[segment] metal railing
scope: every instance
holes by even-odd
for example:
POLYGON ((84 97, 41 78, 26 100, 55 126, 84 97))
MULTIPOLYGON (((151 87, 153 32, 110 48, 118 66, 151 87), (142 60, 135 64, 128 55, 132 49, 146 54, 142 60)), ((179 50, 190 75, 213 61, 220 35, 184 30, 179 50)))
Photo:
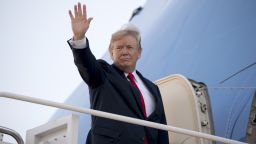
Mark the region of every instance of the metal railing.
POLYGON ((100 111, 73 106, 55 102, 50 101, 31 97, 26 96, 22 95, 5 92, 0 92, 0 97, 2 97, 24 101, 37 104, 49 106, 67 110, 83 113, 104 118, 120 121, 132 124, 134 124, 148 127, 162 130, 167 131, 171 131, 177 133, 183 134, 206 139, 219 142, 222 142, 226 144, 246 144, 246 143, 225 138, 208 134, 203 133, 185 129, 172 126, 168 125, 161 124, 143 120, 115 114, 100 111))
MULTIPOLYGON (((5 127, 0 126, 0 133, 6 134, 11 136, 15 139, 18 144, 24 144, 24 142, 21 136, 20 135, 20 134, 13 130, 5 127)), ((1 96, 1 92, 0 94, 1 96)))

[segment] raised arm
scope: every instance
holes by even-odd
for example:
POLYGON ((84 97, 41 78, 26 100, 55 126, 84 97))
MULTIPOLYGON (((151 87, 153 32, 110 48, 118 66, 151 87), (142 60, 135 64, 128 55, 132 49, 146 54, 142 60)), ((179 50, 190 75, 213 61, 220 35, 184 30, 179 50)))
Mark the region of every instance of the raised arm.
POLYGON ((83 80, 88 84, 88 86, 93 88, 97 87, 103 83, 104 83, 105 78, 105 74, 101 64, 97 61, 95 57, 92 53, 89 47, 89 43, 87 39, 84 39, 86 33, 89 28, 90 23, 92 19, 91 17, 87 18, 86 6, 85 5, 81 6, 80 2, 78 4, 74 6, 74 13, 72 13, 70 9, 69 11, 69 15, 71 20, 72 29, 73 33, 73 39, 69 40, 68 42, 70 46, 73 53, 75 63, 83 80), (85 45, 79 48, 74 46, 75 43, 80 43, 80 47, 82 45, 85 45), (78 40, 82 40, 83 41, 78 41, 78 40))
POLYGON ((89 27, 90 23, 92 19, 91 17, 87 18, 86 5, 81 6, 81 3, 76 4, 78 5, 74 5, 74 16, 71 10, 69 10, 69 14, 71 21, 72 28, 73 34, 73 39, 76 40, 80 40, 84 38, 87 31, 89 27))

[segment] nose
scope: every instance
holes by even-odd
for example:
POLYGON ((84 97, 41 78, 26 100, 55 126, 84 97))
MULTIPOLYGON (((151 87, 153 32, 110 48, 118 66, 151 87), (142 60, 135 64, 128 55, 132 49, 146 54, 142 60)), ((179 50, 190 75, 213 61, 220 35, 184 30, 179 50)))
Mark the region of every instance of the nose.
POLYGON ((128 54, 129 50, 129 48, 125 46, 122 48, 122 54, 128 54))

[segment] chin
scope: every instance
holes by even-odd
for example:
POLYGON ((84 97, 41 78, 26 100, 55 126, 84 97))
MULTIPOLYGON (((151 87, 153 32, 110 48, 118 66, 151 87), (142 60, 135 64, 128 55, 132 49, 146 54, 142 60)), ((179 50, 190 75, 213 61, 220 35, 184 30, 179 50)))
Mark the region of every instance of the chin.
POLYGON ((129 65, 119 65, 120 69, 123 70, 123 71, 128 73, 129 72, 133 72, 134 70, 135 69, 131 66, 129 65))

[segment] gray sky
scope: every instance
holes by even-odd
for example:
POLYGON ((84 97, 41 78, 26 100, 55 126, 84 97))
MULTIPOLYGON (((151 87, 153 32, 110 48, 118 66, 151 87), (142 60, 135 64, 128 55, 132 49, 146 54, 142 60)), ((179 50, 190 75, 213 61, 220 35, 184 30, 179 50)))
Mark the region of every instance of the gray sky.
MULTIPOLYGON (((73 0, 63 1, 37 0, 2 0, 0 3, 0 41, 1 45, 0 50, 0 91, 6 91, 58 102, 63 102, 82 81, 74 64, 71 51, 66 42, 66 40, 72 37, 70 21, 68 14, 68 9, 73 9, 73 5, 78 2, 73 0)), ((111 34, 119 28, 123 24, 128 22, 132 12, 136 8, 144 4, 145 0, 110 0, 106 1, 92 0, 80 1, 87 4, 88 15, 94 18, 92 22, 87 36, 89 38, 92 51, 98 59, 106 52, 111 34)), ((0 125, 14 129, 20 133, 24 138, 25 134, 25 130, 30 129, 46 122, 56 109, 42 106, 37 106, 33 104, 0 98, 0 125)))

